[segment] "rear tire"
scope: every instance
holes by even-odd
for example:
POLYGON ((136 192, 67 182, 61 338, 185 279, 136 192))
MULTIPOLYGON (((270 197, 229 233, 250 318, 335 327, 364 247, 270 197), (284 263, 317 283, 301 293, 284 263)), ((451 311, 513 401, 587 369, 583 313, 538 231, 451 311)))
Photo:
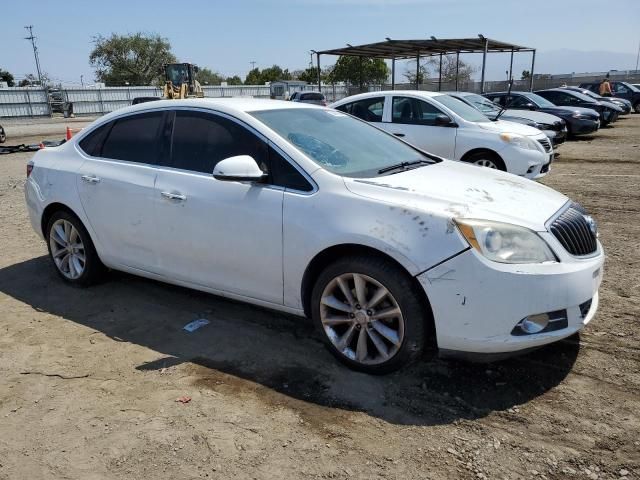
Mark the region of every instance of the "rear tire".
POLYGON ((463 161, 469 163, 479 166, 506 171, 506 167, 502 159, 496 154, 492 152, 487 151, 483 151, 474 153, 465 158, 463 161))
POLYGON ((92 241, 86 229, 78 217, 66 211, 57 211, 52 215, 47 224, 46 231, 46 238, 50 258, 57 273, 64 281, 72 285, 85 287, 97 283, 103 276, 106 270, 98 256, 92 241))
POLYGON ((425 348, 427 326, 431 325, 429 312, 425 308, 420 292, 410 276, 402 269, 389 260, 380 257, 356 256, 338 260, 324 269, 317 279, 312 292, 311 307, 312 319, 330 352, 342 363, 355 370, 371 374, 385 374, 398 369, 420 358, 425 348))
POLYGON ((1 125, 0 128, 0 143, 4 143, 6 140, 6 134, 4 129, 1 125))
POLYGON ((635 113, 640 114, 640 100, 633 105, 633 109, 635 113))

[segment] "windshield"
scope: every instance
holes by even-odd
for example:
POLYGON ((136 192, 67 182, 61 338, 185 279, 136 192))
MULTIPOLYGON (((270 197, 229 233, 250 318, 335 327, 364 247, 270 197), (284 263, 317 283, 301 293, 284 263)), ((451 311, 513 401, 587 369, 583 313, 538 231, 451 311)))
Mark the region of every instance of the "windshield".
POLYGON ((475 108, 470 106, 461 100, 447 95, 439 95, 432 97, 432 99, 448 108, 465 120, 471 122, 490 122, 489 118, 475 108))
POLYGON ((531 100, 537 104, 538 106, 543 108, 556 107, 556 105, 551 102, 543 97, 538 95, 534 93, 530 93, 526 92, 528 93, 523 93, 524 96, 530 100, 531 100))
POLYGON ((472 94, 468 95, 464 95, 463 99, 470 103, 474 106, 484 114, 490 118, 492 118, 498 114, 501 110, 495 103, 488 99, 480 95, 476 94, 472 94))
POLYGON ((425 161, 436 162, 424 154, 392 136, 368 124, 340 111, 316 108, 294 108, 248 112, 254 117, 277 133, 322 167, 334 173, 342 176, 362 178, 378 176, 378 170, 403 162, 425 161))
POLYGON ((631 84, 624 82, 620 82, 628 88, 635 92, 640 92, 640 89, 637 87, 631 84))
POLYGON ((189 83, 189 77, 188 70, 186 66, 182 64, 177 64, 173 65, 166 65, 166 73, 167 79, 171 81, 175 85, 180 85, 183 83, 189 83))

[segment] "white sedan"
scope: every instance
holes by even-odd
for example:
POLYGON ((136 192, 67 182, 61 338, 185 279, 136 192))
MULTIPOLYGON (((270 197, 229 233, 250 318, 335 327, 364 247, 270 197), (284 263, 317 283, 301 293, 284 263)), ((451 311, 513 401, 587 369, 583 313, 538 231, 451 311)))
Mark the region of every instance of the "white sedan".
POLYGON ((581 330, 595 315, 604 257, 594 222, 580 206, 546 186, 499 171, 478 168, 429 155, 368 124, 336 110, 299 103, 248 99, 198 99, 145 103, 105 115, 62 146, 40 150, 27 167, 26 202, 33 227, 47 242, 52 263, 63 281, 82 286, 96 282, 108 267, 303 316, 311 316, 332 353, 350 367, 372 373, 388 372, 420 357, 424 350, 438 348, 441 353, 492 356, 522 351, 559 340, 581 330))
POLYGON ((425 151, 447 158, 505 171, 531 179, 540 178, 548 173, 553 159, 553 147, 545 134, 537 129, 518 123, 501 120, 493 121, 473 107, 444 93, 421 91, 382 91, 365 93, 348 97, 333 103, 330 107, 349 113, 395 135, 425 151))

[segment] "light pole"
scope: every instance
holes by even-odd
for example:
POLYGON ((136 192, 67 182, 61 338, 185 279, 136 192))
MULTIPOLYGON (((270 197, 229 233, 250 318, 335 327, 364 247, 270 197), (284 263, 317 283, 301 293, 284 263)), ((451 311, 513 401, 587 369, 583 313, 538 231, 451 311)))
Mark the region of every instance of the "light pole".
POLYGON ((36 66, 39 82, 41 87, 44 86, 42 80, 42 76, 39 59, 38 50, 35 41, 36 37, 32 33, 33 25, 23 27, 29 31, 29 36, 24 38, 27 40, 30 40, 32 44, 36 66))
POLYGON ((84 87, 83 76, 84 75, 80 75, 81 85, 83 87, 84 87))

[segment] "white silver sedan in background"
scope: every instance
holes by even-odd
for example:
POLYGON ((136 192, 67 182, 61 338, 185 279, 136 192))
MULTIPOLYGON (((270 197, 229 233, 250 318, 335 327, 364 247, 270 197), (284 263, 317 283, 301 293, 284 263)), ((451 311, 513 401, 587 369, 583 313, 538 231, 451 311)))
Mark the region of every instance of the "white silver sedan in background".
POLYGON ((122 109, 101 118, 64 145, 39 151, 27 167, 26 200, 33 228, 46 240, 53 265, 64 281, 85 286, 98 280, 107 267, 300 315, 311 315, 330 351, 350 367, 372 373, 385 373, 416 359, 427 349, 437 348, 443 353, 489 356, 522 351, 562 339, 580 330, 596 313, 604 257, 593 219, 565 196, 539 184, 506 173, 443 160, 422 151, 343 112, 299 103, 248 99, 157 101, 122 109))
POLYGON ((349 113, 397 136, 421 149, 445 158, 501 170, 531 179, 540 178, 548 173, 553 159, 553 147, 545 134, 540 130, 518 123, 503 120, 493 121, 475 108, 442 92, 412 91, 399 91, 395 90, 364 93, 344 98, 330 105, 330 107, 349 113))

